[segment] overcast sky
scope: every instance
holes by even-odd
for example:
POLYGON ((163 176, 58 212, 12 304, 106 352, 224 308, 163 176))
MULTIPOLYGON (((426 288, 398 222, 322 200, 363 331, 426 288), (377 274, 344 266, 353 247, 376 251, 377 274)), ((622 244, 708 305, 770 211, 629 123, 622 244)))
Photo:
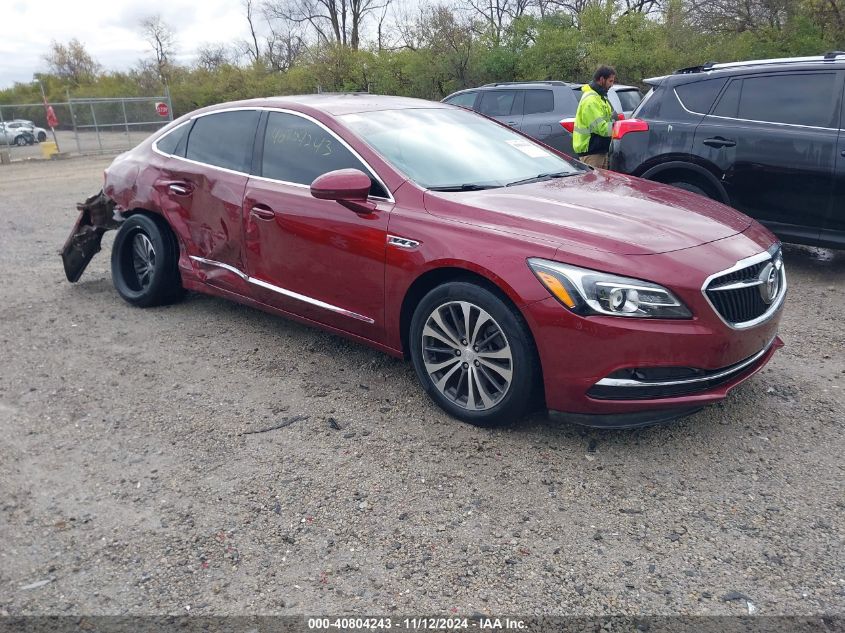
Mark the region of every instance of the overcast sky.
POLYGON ((30 82, 34 73, 48 70, 42 57, 48 52, 52 40, 65 44, 74 37, 82 42, 88 52, 107 70, 126 70, 135 64, 139 58, 151 56, 153 51, 143 38, 139 25, 144 17, 158 13, 176 34, 178 51, 177 61, 190 62, 197 47, 210 42, 232 42, 248 37, 248 27, 240 0, 168 0, 161 2, 146 0, 81 0, 61 2, 35 2, 31 0, 1 0, 3 33, 0 37, 0 89, 8 88, 15 82, 30 82))

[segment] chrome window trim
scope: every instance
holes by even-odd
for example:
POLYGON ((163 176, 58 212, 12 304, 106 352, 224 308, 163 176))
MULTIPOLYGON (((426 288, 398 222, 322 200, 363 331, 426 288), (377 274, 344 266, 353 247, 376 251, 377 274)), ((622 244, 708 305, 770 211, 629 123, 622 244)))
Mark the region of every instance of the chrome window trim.
POLYGON ((218 267, 231 272, 247 282, 296 300, 328 310, 373 325, 376 320, 354 312, 290 290, 274 285, 255 277, 251 277, 233 266, 221 262, 191 255, 190 259, 206 265, 218 267))
MULTIPOLYGON (((381 178, 368 162, 353 148, 333 131, 316 119, 304 113, 284 108, 269 106, 257 106, 253 107, 236 107, 221 109, 195 115, 181 124, 177 128, 187 124, 199 118, 225 112, 240 111, 256 111, 279 112, 298 116, 310 121, 322 128, 339 142, 364 165, 371 175, 382 187, 387 193, 388 197, 374 196, 367 196, 372 199, 395 203, 392 193, 381 178)), ((162 135, 154 141, 152 147, 155 152, 165 157, 177 159, 192 164, 206 167, 237 175, 242 175, 262 181, 276 183, 310 189, 310 185, 269 178, 205 163, 179 156, 164 153, 155 146, 162 135)))
POLYGON ((599 386, 622 387, 660 387, 684 385, 688 385, 720 379, 733 374, 739 373, 758 360, 769 351, 774 341, 774 337, 758 352, 752 356, 736 365, 722 371, 707 376, 671 381, 640 381, 632 379, 625 379, 605 378, 600 380, 595 384, 599 386))
MULTIPOLYGON (((710 299, 707 293, 708 286, 715 279, 719 277, 765 261, 772 260, 772 256, 777 250, 770 249, 741 260, 729 268, 711 275, 702 284, 701 291, 706 301, 713 311, 725 325, 734 330, 744 330, 760 324, 770 319, 782 305, 786 295, 787 285, 785 266, 781 266, 781 285, 778 296, 764 313, 752 320, 736 323, 731 323, 725 319, 710 299)), ((781 245, 777 244, 778 250, 781 245)))
MULTIPOLYGON (((707 113, 703 113, 691 110, 685 106, 685 105, 679 94, 677 92, 677 86, 672 88, 672 90, 678 102, 683 110, 690 114, 701 116, 707 116, 707 113)), ((721 94, 721 90, 716 98, 718 99, 721 94)), ((680 84, 683 85, 689 85, 687 84, 680 84)))
MULTIPOLYGON (((710 114, 704 116, 723 120, 744 122, 771 125, 783 126, 791 128, 795 128, 830 131, 839 131, 839 128, 816 126, 769 121, 744 119, 733 117, 727 117, 710 114)), ((701 113, 693 113, 697 115, 701 113)))

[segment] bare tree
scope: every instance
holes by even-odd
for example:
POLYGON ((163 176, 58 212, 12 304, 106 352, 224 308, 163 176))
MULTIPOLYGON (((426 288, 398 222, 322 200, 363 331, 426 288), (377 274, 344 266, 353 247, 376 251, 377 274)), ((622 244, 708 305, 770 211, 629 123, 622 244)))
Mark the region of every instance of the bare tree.
POLYGON ((100 64, 94 60, 86 50, 81 42, 74 37, 66 45, 52 40, 50 51, 43 58, 47 64, 50 72, 77 85, 92 80, 101 72, 102 68, 100 64))
POLYGON ((538 0, 541 4, 541 14, 546 15, 553 12, 562 12, 576 19, 587 7, 596 2, 596 0, 538 0))
POLYGON ((196 67, 210 71, 214 71, 224 66, 232 64, 235 56, 232 50, 224 44, 220 43, 208 43, 201 46, 197 49, 197 56, 196 67))
POLYGON ((376 14, 388 4, 391 0, 268 0, 264 6, 269 18, 284 23, 309 26, 320 43, 337 44, 357 50, 360 44, 362 29, 364 23, 370 15, 376 14))
POLYGON ((472 20, 454 10, 449 5, 426 5, 418 7, 416 17, 412 20, 399 21, 400 32, 404 47, 413 50, 429 49, 435 59, 443 63, 446 69, 445 75, 436 79, 436 93, 441 96, 448 93, 445 85, 448 80, 457 80, 461 87, 468 84, 468 71, 475 39, 476 28, 472 20))
POLYGON ((160 15, 153 15, 141 20, 141 29, 146 40, 154 48, 155 60, 159 76, 166 84, 171 74, 171 59, 176 50, 176 39, 172 30, 163 20, 160 15))
POLYGON ((494 46, 498 46, 507 28, 512 21, 525 15, 532 5, 532 0, 466 0, 467 5, 471 12, 481 18, 484 30, 491 36, 494 46))
POLYGON ((259 45, 255 22, 256 4, 255 0, 243 0, 243 6, 246 12, 246 18, 249 26, 250 34, 250 41, 245 42, 245 51, 251 62, 258 62, 261 57, 261 49, 259 45))
POLYGON ((651 14, 662 10, 662 0, 625 0, 625 8, 622 14, 640 13, 651 14))
POLYGON ((305 41, 300 31, 296 28, 287 27, 283 30, 277 31, 271 28, 271 35, 266 39, 267 47, 266 58, 271 68, 277 71, 288 71, 299 61, 306 49, 305 41))
POLYGON ((738 33, 757 30, 764 27, 781 29, 794 5, 794 0, 689 0, 686 9, 691 22, 699 29, 706 32, 723 32, 738 33))

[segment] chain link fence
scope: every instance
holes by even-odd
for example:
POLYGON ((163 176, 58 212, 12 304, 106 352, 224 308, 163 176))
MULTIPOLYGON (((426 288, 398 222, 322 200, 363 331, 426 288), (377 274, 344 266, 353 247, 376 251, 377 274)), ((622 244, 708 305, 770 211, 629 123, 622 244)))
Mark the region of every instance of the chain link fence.
POLYGON ((149 135, 173 120, 172 106, 169 96, 151 97, 99 98, 70 99, 66 102, 51 103, 59 125, 52 130, 47 125, 44 103, 0 105, 0 154, 5 154, 4 161, 49 156, 49 143, 56 142, 59 152, 67 154, 92 154, 115 153, 132 148, 149 135), (30 121, 36 125, 35 138, 26 137, 22 142, 17 120, 30 121))

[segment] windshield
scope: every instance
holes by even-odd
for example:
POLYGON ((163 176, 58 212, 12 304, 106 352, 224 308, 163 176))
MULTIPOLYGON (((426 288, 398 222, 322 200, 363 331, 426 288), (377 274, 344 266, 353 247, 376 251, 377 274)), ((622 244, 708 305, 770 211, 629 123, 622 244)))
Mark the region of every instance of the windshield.
POLYGON ((339 116, 340 120, 391 163, 423 188, 466 190, 503 186, 518 181, 553 175, 562 176, 583 172, 577 165, 562 158, 540 145, 506 128, 473 113, 455 109, 433 108, 377 111, 339 116))

